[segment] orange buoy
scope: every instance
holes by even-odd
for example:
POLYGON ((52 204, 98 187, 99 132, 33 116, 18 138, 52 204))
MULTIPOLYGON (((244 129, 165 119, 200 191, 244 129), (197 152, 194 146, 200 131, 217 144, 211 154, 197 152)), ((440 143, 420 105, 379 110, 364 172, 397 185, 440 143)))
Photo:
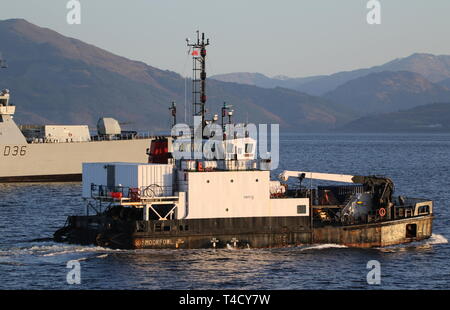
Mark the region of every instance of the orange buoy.
POLYGON ((386 215, 386 209, 384 208, 380 208, 379 210, 379 214, 382 218, 383 217, 386 215))

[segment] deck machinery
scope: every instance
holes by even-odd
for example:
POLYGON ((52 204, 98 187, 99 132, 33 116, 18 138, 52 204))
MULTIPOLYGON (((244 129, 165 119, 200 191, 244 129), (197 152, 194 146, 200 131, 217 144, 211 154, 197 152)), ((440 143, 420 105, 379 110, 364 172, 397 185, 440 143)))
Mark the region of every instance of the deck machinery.
MULTIPOLYGON (((68 217, 66 225, 54 233, 55 240, 120 248, 210 248, 231 246, 236 247, 272 247, 319 243, 333 243, 359 247, 376 247, 396 244, 429 238, 432 232, 433 202, 425 199, 414 199, 401 196, 394 198, 394 184, 389 178, 374 176, 358 176, 297 171, 283 171, 275 181, 270 179, 271 161, 267 159, 256 159, 256 140, 247 132, 225 132, 221 141, 208 146, 209 134, 205 134, 205 129, 218 121, 217 115, 208 120, 206 113, 206 47, 210 42, 197 32, 197 40, 193 45, 188 41, 194 60, 193 99, 193 116, 201 117, 197 124, 176 133, 170 138, 162 138, 151 141, 148 164, 114 163, 91 163, 83 165, 83 196, 87 201, 86 215, 68 217), (314 179, 338 183, 331 185, 312 187, 303 185, 303 179, 314 179), (201 153, 206 149, 214 156, 186 156, 201 153)), ((176 107, 173 102, 171 109, 175 125, 176 107)), ((225 105, 221 112, 226 114, 229 107, 225 105)), ((225 130, 223 113, 221 128, 225 130)))

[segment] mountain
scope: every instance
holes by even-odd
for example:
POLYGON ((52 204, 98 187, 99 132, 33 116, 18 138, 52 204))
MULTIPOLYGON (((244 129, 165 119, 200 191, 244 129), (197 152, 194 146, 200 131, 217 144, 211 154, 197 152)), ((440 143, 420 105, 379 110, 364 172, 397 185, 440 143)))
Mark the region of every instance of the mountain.
POLYGON ((350 122, 342 127, 338 129, 338 131, 349 132, 375 132, 379 133, 386 132, 450 132, 450 102, 446 103, 435 103, 424 105, 401 111, 382 114, 363 117, 350 122))
POLYGON ((210 77, 213 79, 225 82, 229 82, 255 86, 269 88, 274 88, 279 86, 276 81, 282 82, 282 80, 274 79, 268 77, 260 73, 238 72, 239 73, 223 74, 215 75, 210 77))
POLYGON ((450 101, 450 90, 438 84, 433 83, 429 81, 421 75, 416 73, 404 71, 393 72, 389 71, 374 73, 349 81, 323 96, 339 106, 346 107, 355 111, 362 116, 373 113, 380 113, 396 111, 434 102, 450 101))
POLYGON ((221 81, 237 83, 241 84, 252 85, 265 88, 271 88, 280 87, 287 88, 295 90, 301 85, 308 82, 313 81, 324 76, 317 76, 301 78, 293 78, 281 75, 276 76, 272 77, 272 78, 260 73, 238 72, 236 73, 220 74, 214 75, 210 78, 221 81))
MULTIPOLYGON (((17 105, 17 120, 21 123, 63 123, 95 125, 99 117, 104 116, 114 117, 123 122, 132 123, 135 129, 156 131, 170 129, 169 103, 174 100, 178 103, 178 113, 184 116, 185 92, 190 102, 190 81, 173 72, 156 68, 139 61, 135 61, 119 56, 76 39, 66 37, 52 30, 36 26, 22 19, 0 21, 0 33, 1 51, 10 68, 0 71, 0 85, 11 90, 13 103, 17 105)), ((248 85, 209 80, 207 84, 208 111, 218 113, 224 101, 234 106, 238 120, 248 120, 255 123, 279 123, 282 129, 293 131, 302 130, 324 130, 335 127, 351 119, 352 113, 341 109, 321 98, 282 88, 266 89, 248 85)))
MULTIPOLYGON (((368 68, 349 71, 344 71, 329 75, 307 77, 301 78, 285 78, 281 79, 268 77, 251 80, 247 78, 247 81, 252 81, 252 83, 245 83, 263 87, 276 87, 276 86, 289 88, 314 95, 322 95, 353 79, 365 76, 371 73, 387 71, 408 71, 417 73, 434 83, 450 78, 450 55, 436 55, 420 53, 416 53, 407 57, 396 59, 381 65, 368 68)), ((212 78, 240 83, 246 80, 241 78, 241 74, 229 73, 231 74, 216 75, 212 78)), ((253 75, 260 75, 254 73, 253 75)))
POLYGON ((440 85, 450 90, 450 78, 443 80, 438 83, 440 85))

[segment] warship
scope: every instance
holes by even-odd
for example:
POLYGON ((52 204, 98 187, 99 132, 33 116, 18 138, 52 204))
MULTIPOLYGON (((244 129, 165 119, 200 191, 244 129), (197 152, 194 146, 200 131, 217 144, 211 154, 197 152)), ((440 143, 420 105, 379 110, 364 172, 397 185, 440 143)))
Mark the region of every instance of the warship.
MULTIPOLYGON (((206 47, 210 42, 197 32, 197 42, 187 44, 193 49, 193 116, 199 118, 197 125, 177 131, 172 131, 172 138, 153 139, 149 153, 149 164, 139 164, 119 162, 83 164, 83 197, 86 201, 86 215, 69 215, 64 226, 54 233, 54 241, 84 244, 94 244, 107 247, 131 249, 148 248, 193 248, 248 247, 252 248, 294 246, 309 244, 338 244, 360 248, 381 247, 426 239, 432 235, 433 211, 433 201, 426 199, 394 196, 394 183, 389 177, 379 176, 348 175, 302 171, 282 171, 276 180, 272 180, 270 174, 272 168, 270 159, 258 159, 256 152, 256 139, 246 131, 242 133, 227 130, 225 125, 231 125, 232 110, 226 104, 222 109, 222 124, 218 124, 218 114, 208 120, 206 113, 206 47), (212 132, 205 134, 205 129, 214 124, 222 139, 209 147, 213 157, 179 156, 207 149, 212 132), (315 187, 305 184, 304 179, 319 180, 332 183, 315 187), (228 115, 228 124, 223 123, 228 115)), ((172 105, 171 110, 176 125, 176 106, 172 105)))
MULTIPOLYGON (((13 119, 17 107, 10 102, 10 92, 7 88, 0 92, 0 182, 36 182, 59 181, 81 181, 82 162, 93 162, 126 161, 140 163, 145 163, 148 159, 146 152, 153 138, 149 135, 143 135, 133 131, 123 131, 118 121, 112 118, 102 118, 98 120, 96 136, 91 134, 87 125, 54 125, 32 126, 18 126, 13 119)), ((5 68, 4 61, 0 59, 0 66, 5 68)))

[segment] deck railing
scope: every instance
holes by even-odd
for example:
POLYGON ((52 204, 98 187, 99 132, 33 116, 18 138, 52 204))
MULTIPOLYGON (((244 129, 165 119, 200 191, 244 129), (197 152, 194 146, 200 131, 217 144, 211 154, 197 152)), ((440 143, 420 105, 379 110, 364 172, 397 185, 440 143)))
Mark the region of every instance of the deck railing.
POLYGON ((91 198, 95 199, 106 200, 111 200, 122 201, 124 200, 132 202, 139 202, 144 199, 148 199, 160 197, 164 197, 171 196, 173 192, 173 186, 162 186, 157 184, 153 184, 139 187, 111 186, 91 184, 91 198))

